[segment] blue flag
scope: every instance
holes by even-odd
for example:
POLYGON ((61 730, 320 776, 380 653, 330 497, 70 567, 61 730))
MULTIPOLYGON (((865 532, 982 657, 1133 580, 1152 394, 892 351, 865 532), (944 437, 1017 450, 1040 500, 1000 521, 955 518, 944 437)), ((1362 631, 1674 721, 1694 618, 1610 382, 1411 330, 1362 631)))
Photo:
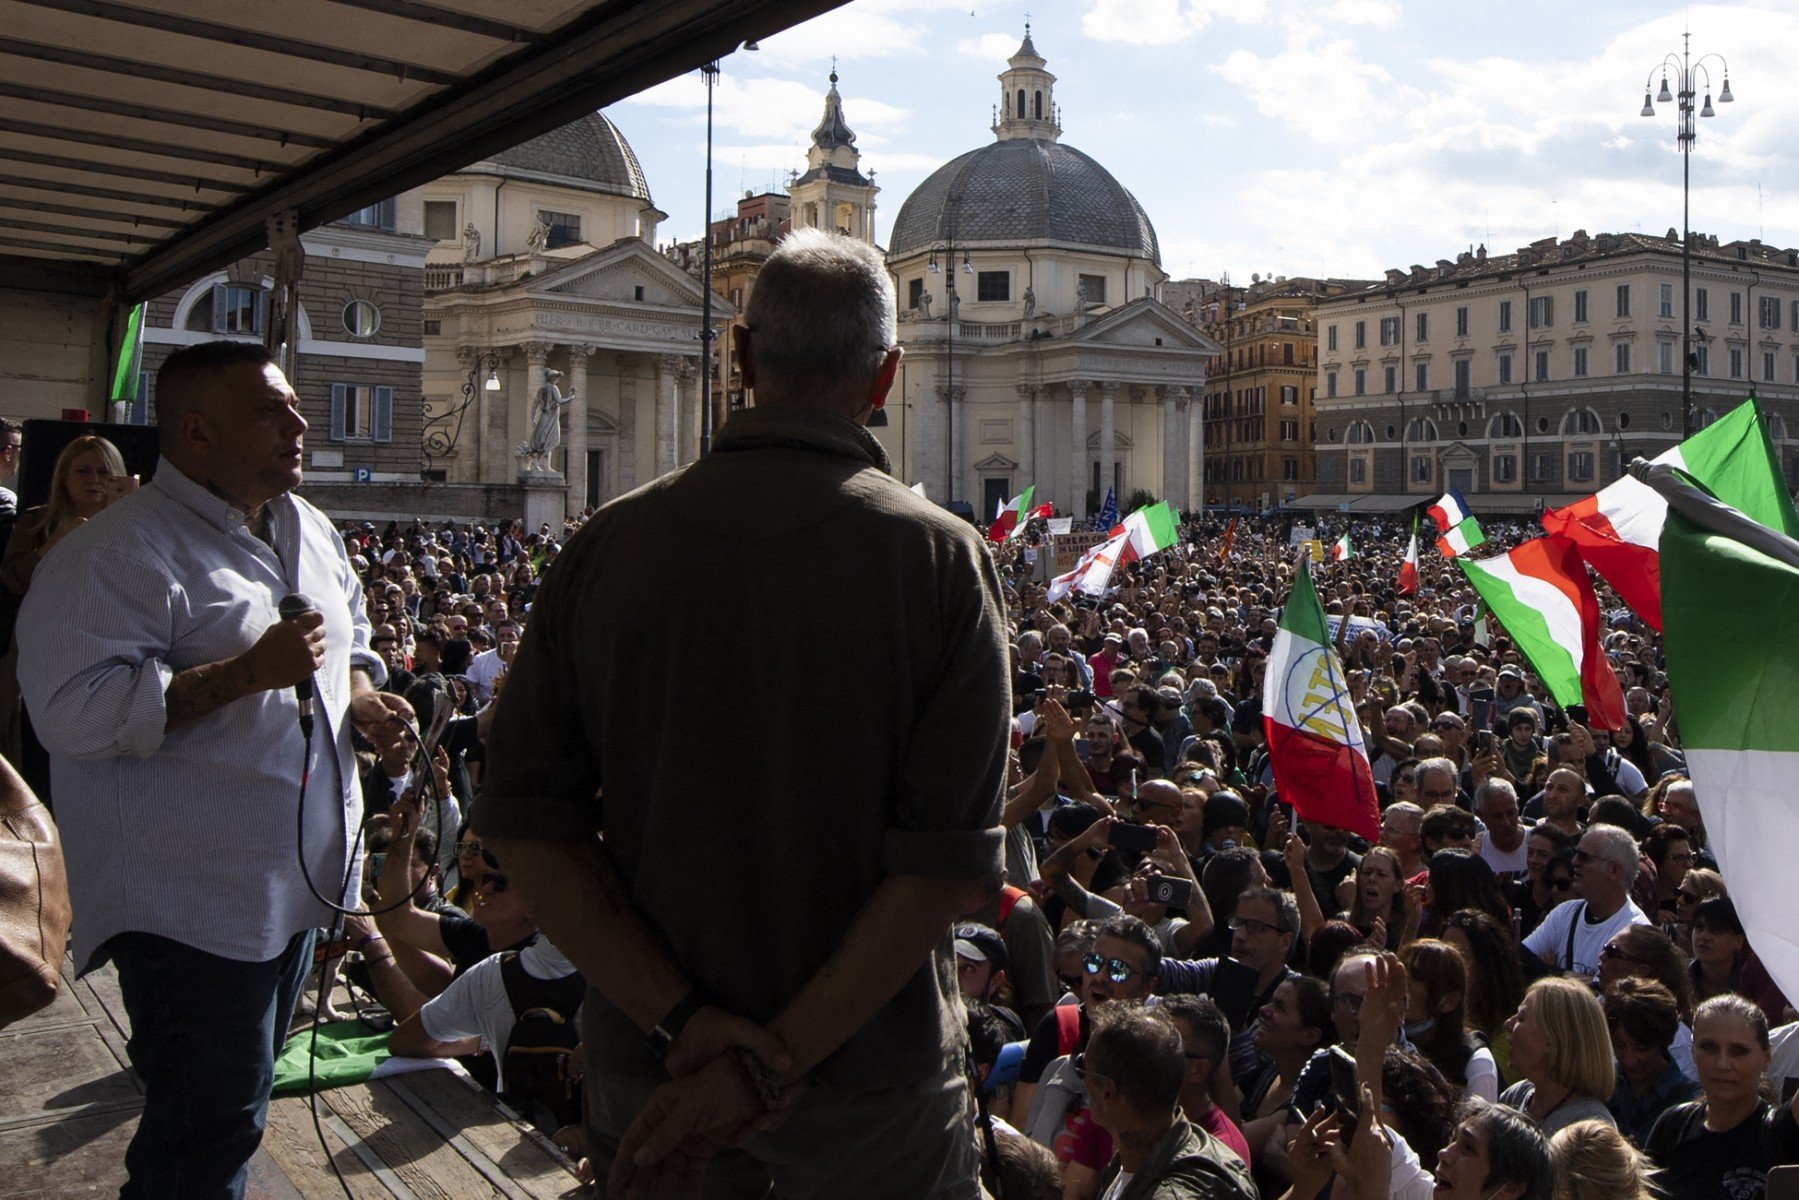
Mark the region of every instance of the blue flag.
POLYGON ((1108 488, 1105 500, 1094 520, 1092 528, 1098 531, 1108 531, 1118 523, 1118 512, 1114 488, 1108 488))

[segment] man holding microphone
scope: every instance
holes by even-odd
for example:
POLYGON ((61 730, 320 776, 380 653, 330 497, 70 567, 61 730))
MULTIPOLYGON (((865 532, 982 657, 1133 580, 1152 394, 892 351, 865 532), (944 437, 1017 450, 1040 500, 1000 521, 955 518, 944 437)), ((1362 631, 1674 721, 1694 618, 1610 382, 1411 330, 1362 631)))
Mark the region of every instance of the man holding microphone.
POLYGON ((361 814, 349 725, 389 736, 411 713, 402 700, 376 691, 386 672, 370 643, 360 586, 329 520, 297 496, 305 430, 294 393, 268 351, 252 343, 212 342, 179 350, 162 365, 155 385, 162 457, 153 481, 77 529, 41 562, 19 620, 20 684, 50 754, 73 903, 76 964, 81 973, 113 960, 132 1027, 127 1053, 145 1085, 145 1109, 127 1155, 124 1197, 239 1198, 265 1123, 274 1062, 312 957, 313 932, 351 899, 345 887, 361 814), (312 734, 301 734, 300 712, 315 707, 312 734), (295 690, 311 680, 316 698, 305 702, 295 690), (303 805, 297 846, 295 805, 303 805))

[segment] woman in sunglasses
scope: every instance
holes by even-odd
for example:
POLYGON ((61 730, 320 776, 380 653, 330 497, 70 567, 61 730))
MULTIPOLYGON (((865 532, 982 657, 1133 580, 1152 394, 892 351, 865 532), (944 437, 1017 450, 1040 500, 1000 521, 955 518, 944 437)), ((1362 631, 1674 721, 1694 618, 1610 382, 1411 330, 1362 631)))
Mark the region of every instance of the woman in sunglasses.
POLYGON ((1692 951, 1692 920, 1697 905, 1709 899, 1728 897, 1728 890, 1721 876, 1716 871, 1695 867, 1685 874, 1673 897, 1674 907, 1674 921, 1664 929, 1684 952, 1690 955, 1692 951))

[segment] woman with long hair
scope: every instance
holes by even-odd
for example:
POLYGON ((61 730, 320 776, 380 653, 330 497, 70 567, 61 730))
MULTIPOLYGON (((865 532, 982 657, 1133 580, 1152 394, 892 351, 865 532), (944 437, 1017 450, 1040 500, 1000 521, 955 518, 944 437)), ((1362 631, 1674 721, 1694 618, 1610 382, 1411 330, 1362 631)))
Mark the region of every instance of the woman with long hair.
POLYGON ((1522 1000, 1526 985, 1518 949, 1509 929, 1481 910, 1466 909, 1450 914, 1440 937, 1462 956, 1467 980, 1467 1026, 1484 1034, 1501 1074, 1510 1075, 1510 1042, 1506 1027, 1522 1000))
POLYGON ((1583 1120, 1564 1127, 1550 1139, 1549 1148, 1555 1183, 1554 1200, 1658 1200, 1661 1194, 1654 1181, 1654 1170, 1646 1156, 1616 1129, 1600 1121, 1583 1120))
MULTIPOLYGON (((0 557, 0 582, 19 603, 27 593, 37 563, 73 531, 139 485, 135 476, 128 475, 121 453, 108 439, 86 434, 67 443, 56 458, 46 502, 20 515, 0 557)), ((20 701, 16 675, 16 645, 0 648, 0 749, 41 799, 50 799, 49 758, 30 728, 30 720, 20 701)))
POLYGON ((1463 849, 1450 848, 1439 850, 1430 857, 1420 932, 1432 937, 1439 931, 1448 915, 1459 910, 1471 908, 1486 912, 1509 927, 1511 912, 1490 866, 1475 853, 1463 849))
POLYGON ((1643 1149, 1662 1171, 1657 1181, 1671 1200, 1734 1200, 1738 1197, 1761 1197, 1766 1191, 1767 1172, 1774 1166, 1799 1163, 1799 1093, 1790 1104, 1771 1104, 1764 1094, 1764 1077, 1770 1062, 1769 1031, 1765 1015, 1755 1003, 1737 995, 1721 995, 1701 1003, 1694 1016, 1694 1055, 1701 1097, 1666 1110, 1654 1126, 1643 1149))
POLYGON ((1253 1079, 1244 1082, 1240 1127, 1258 1161, 1271 1136, 1285 1127, 1287 1106, 1300 1073, 1317 1050, 1330 1046, 1335 1038, 1330 994, 1322 982, 1309 976, 1295 975, 1278 985, 1268 1003, 1259 1011, 1254 1034, 1254 1046, 1269 1062, 1253 1079))
POLYGON ((1377 920, 1384 931, 1382 949, 1396 949, 1406 933, 1407 913, 1405 889, 1400 860, 1396 852, 1386 846, 1377 844, 1369 848, 1355 874, 1355 891, 1346 919, 1365 936, 1373 937, 1377 920))
POLYGON ((1459 952, 1444 941, 1426 938, 1414 940, 1399 952, 1407 971, 1409 993, 1406 1021, 1403 1027, 1407 1040, 1439 1069, 1458 1095, 1466 1093, 1491 1101, 1498 1099, 1499 1079, 1496 1061, 1482 1038, 1469 1038, 1465 1027, 1468 987, 1466 968, 1459 952))
POLYGON ((1547 977, 1533 983, 1509 1025, 1512 1068, 1523 1078, 1501 1094, 1501 1102, 1523 1111, 1542 1126, 1546 1136, 1583 1118, 1615 1123, 1606 1104, 1615 1088, 1615 1069, 1605 1016, 1596 995, 1583 983, 1567 977, 1547 977))

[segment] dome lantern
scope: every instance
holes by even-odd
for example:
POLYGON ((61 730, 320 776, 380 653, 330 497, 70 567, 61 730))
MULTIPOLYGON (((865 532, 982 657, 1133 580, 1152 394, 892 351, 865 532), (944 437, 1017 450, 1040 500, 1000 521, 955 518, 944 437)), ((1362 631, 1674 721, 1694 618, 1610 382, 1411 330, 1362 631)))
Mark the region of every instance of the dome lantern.
POLYGON ((1008 69, 998 76, 1001 87, 1001 98, 993 131, 999 140, 1019 138, 1058 140, 1061 129, 1053 97, 1055 78, 1046 68, 1046 61, 1034 47, 1027 22, 1023 41, 1018 50, 1008 61, 1008 69))

